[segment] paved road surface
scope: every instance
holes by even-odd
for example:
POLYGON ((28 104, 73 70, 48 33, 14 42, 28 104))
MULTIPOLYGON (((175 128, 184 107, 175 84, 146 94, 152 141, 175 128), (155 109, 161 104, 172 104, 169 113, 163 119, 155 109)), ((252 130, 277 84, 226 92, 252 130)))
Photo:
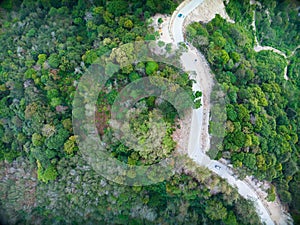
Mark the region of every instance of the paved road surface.
POLYGON ((177 43, 182 42, 184 41, 183 30, 183 24, 185 16, 192 12, 197 6, 203 2, 203 0, 192 0, 185 6, 181 9, 180 10, 174 18, 173 24, 172 28, 172 32, 174 40, 177 43), (183 15, 182 17, 178 17, 178 15, 181 13, 183 15))

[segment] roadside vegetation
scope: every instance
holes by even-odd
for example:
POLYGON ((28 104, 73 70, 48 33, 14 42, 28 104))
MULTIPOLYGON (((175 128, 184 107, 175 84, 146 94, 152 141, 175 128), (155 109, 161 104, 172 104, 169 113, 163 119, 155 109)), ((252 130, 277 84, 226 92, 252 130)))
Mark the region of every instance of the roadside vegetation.
MULTIPOLYGON (((156 34, 148 28, 149 18, 156 13, 172 14, 179 2, 151 0, 136 1, 115 0, 109 1, 98 0, 90 1, 57 0, 21 1, 6 0, 1 2, 0 61, 0 161, 0 211, 2 224, 174 224, 187 224, 260 224, 259 218, 255 211, 252 203, 242 199, 231 186, 205 169, 199 168, 190 160, 183 157, 174 174, 169 180, 153 185, 143 187, 119 185, 105 179, 95 172, 82 158, 72 128, 72 103, 77 84, 81 76, 96 59, 110 50, 123 44, 141 40, 155 40, 156 34)), ((115 157, 122 161, 134 165, 140 163, 151 164, 173 152, 176 143, 170 138, 176 122, 177 114, 171 105, 154 97, 144 98, 134 108, 130 127, 137 132, 140 140, 144 141, 148 130, 157 128, 158 124, 149 122, 159 113, 155 110, 160 109, 167 128, 167 133, 154 133, 163 139, 163 144, 156 154, 142 150, 137 152, 111 139, 107 149, 115 157)), ((170 77, 188 91, 192 85, 186 74, 164 65, 154 62, 147 62, 117 71, 115 77, 107 83, 105 91, 99 94, 96 116, 99 121, 98 131, 102 138, 109 137, 109 110, 120 88, 142 77, 157 75, 164 77, 170 77)))
MULTIPOLYGON (((227 114, 226 133, 222 146, 217 149, 219 153, 217 158, 223 157, 229 159, 233 165, 240 173, 242 177, 248 174, 254 175, 257 179, 270 181, 273 186, 270 190, 268 200, 274 200, 276 192, 283 203, 289 206, 294 214, 296 224, 299 218, 299 189, 295 188, 299 183, 299 134, 300 120, 299 115, 300 111, 299 100, 300 96, 299 75, 299 51, 288 61, 280 55, 270 51, 254 52, 254 35, 251 26, 254 6, 250 6, 249 1, 238 1, 233 0, 225 7, 229 15, 236 23, 228 23, 218 15, 208 24, 193 23, 187 29, 187 39, 206 56, 214 72, 216 80, 227 94, 226 103, 227 114), (288 64, 288 80, 284 80, 284 69, 288 64)), ((262 16, 258 14, 256 24, 258 32, 258 41, 264 45, 270 45, 281 50, 289 52, 299 45, 299 18, 296 13, 297 9, 295 1, 262 1, 262 9, 269 11, 272 23, 266 17, 266 13, 262 16), (286 18, 288 14, 288 11, 290 19, 286 18)))

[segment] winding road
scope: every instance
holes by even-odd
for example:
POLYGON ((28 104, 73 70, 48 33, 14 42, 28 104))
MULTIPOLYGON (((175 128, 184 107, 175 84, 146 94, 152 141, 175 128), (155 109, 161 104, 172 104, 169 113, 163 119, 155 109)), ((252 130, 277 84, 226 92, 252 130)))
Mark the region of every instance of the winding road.
MULTIPOLYGON (((237 188, 239 194, 245 198, 254 202, 255 209, 260 217, 262 222, 268 225, 272 225, 275 224, 271 217, 271 213, 263 199, 260 198, 258 193, 244 180, 240 180, 235 177, 232 170, 227 166, 215 160, 211 160, 205 153, 210 148, 210 139, 208 131, 210 104, 210 95, 212 86, 214 85, 208 64, 204 56, 192 46, 188 46, 188 51, 181 56, 181 62, 186 71, 194 71, 194 75, 190 76, 197 81, 193 85, 193 91, 202 91, 203 95, 201 100, 202 102, 202 108, 193 110, 192 115, 192 121, 189 139, 188 154, 198 164, 207 168, 221 177, 227 180, 230 185, 237 188)), ((175 43, 184 42, 183 25, 185 17, 201 4, 204 0, 187 0, 180 5, 173 14, 169 23, 169 29, 170 35, 175 43)), ((286 224, 289 222, 285 221, 284 222, 279 224, 286 224)))

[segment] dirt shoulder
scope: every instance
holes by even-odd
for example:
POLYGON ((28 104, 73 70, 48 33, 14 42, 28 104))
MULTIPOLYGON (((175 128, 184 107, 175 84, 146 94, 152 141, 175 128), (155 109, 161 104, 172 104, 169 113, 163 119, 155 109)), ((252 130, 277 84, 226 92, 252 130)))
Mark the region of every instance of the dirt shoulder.
POLYGON ((208 23, 210 21, 214 18, 216 14, 218 14, 229 22, 234 23, 234 21, 230 19, 230 18, 226 12, 224 2, 221 0, 204 0, 195 10, 186 17, 184 23, 184 27, 193 22, 198 22, 200 21, 204 23, 208 23))

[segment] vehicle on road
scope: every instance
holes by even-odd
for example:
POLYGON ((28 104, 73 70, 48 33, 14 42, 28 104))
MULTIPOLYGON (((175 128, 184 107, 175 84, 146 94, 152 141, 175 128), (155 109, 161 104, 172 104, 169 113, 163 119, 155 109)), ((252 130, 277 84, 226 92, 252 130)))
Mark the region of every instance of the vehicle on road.
POLYGON ((184 17, 183 14, 179 13, 181 14, 178 14, 178 17, 181 18, 182 17, 183 18, 184 17))
POLYGON ((221 169, 221 167, 217 165, 215 165, 215 168, 219 170, 221 169))

